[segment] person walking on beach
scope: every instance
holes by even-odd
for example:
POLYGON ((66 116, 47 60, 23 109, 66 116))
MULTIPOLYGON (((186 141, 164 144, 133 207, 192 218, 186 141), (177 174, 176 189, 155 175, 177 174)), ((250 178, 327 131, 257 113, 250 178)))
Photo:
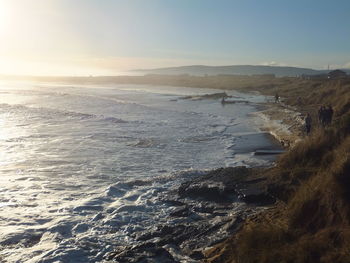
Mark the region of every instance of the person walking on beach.
POLYGON ((223 105, 225 102, 225 96, 223 96, 221 102, 223 105))
POLYGON ((279 96, 277 92, 276 91, 275 98, 275 103, 278 103, 279 101, 279 96))
POLYGON ((305 118, 305 126, 306 134, 309 135, 311 131, 311 127, 312 119, 310 114, 308 112, 305 118))
POLYGON ((302 104, 302 98, 299 96, 297 100, 297 103, 300 107, 302 104))

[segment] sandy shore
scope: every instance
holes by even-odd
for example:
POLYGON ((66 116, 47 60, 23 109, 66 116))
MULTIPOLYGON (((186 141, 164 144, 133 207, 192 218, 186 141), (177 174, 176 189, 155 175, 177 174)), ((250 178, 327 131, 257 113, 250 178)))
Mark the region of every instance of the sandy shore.
POLYGON ((283 103, 275 103, 270 102, 260 105, 261 110, 260 110, 252 114, 257 117, 261 120, 260 126, 262 131, 266 131, 276 138, 281 143, 283 147, 287 148, 291 148, 298 142, 302 139, 303 135, 303 115, 298 112, 294 108, 283 103))
MULTIPOLYGON (((257 124, 260 128, 261 131, 269 133, 280 142, 283 147, 287 149, 292 148, 295 144, 301 140, 304 135, 303 132, 304 117, 302 113, 298 112, 297 109, 293 107, 282 102, 276 103, 272 102, 270 98, 270 101, 266 103, 262 103, 257 105, 258 111, 251 114, 257 118, 257 124)), ((220 92, 222 93, 217 93, 201 95, 183 97, 182 99, 200 100, 207 99, 213 99, 215 100, 220 99, 224 96, 229 97, 225 92, 220 92)), ((260 95, 260 92, 252 92, 255 93, 260 95)), ((240 102, 246 102, 245 100, 240 102)))

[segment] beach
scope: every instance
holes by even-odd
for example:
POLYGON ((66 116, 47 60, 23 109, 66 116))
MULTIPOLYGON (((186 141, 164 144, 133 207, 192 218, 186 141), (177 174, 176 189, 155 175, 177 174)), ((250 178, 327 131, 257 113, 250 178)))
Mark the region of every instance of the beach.
POLYGON ((283 103, 268 102, 264 105, 262 110, 255 113, 263 122, 260 129, 269 133, 277 139, 281 144, 281 145, 287 149, 292 147, 301 140, 303 136, 304 115, 298 112, 296 108, 291 107, 283 103))

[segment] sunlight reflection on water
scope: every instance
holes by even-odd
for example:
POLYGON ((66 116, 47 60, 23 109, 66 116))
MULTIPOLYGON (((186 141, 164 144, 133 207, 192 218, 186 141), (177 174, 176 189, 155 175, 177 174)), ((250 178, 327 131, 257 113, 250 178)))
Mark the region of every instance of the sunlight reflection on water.
MULTIPOLYGON (((261 144, 270 145, 269 140, 260 135, 253 137, 259 132, 247 115, 255 109, 253 105, 235 105, 224 107, 217 101, 198 101, 174 100, 186 93, 204 94, 214 91, 197 89, 180 89, 165 87, 163 94, 161 88, 119 85, 104 87, 74 87, 70 85, 22 84, 1 85, 0 108, 0 217, 0 255, 12 262, 46 262, 63 261, 67 258, 84 262, 95 262, 101 260, 103 252, 108 252, 117 241, 126 244, 134 242, 131 234, 147 227, 153 227, 155 223, 164 221, 171 208, 160 201, 159 196, 176 185, 187 176, 207 169, 232 165, 267 165, 270 161, 251 155, 252 149, 242 149, 242 143, 247 134, 261 144), (236 145, 241 147, 239 153, 235 153, 236 145), (87 249, 83 243, 92 244, 87 249)), ((246 98, 254 102, 264 100, 260 97, 250 95, 246 98)))

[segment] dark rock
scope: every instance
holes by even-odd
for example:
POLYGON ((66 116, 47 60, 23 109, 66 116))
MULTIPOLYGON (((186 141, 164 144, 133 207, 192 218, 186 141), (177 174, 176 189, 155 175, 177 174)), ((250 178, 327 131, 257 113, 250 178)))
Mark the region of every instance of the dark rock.
POLYGON ((185 217, 189 216, 190 212, 189 208, 187 206, 183 206, 183 207, 176 208, 174 211, 170 213, 170 216, 175 217, 185 217))
POLYGON ((187 99, 194 100, 214 99, 220 99, 224 97, 226 98, 230 98, 233 96, 228 96, 226 92, 221 92, 223 93, 218 93, 208 94, 200 95, 188 96, 180 97, 180 99, 187 100, 187 99))
POLYGON ((157 246, 153 243, 148 242, 143 244, 131 247, 121 247, 115 251, 108 254, 105 258, 106 260, 110 261, 112 260, 117 262, 138 263, 158 262, 171 263, 178 263, 169 252, 165 249, 157 246))
MULTIPOLYGON (((136 240, 137 245, 117 248, 106 256, 105 259, 118 262, 138 263, 143 262, 177 262, 171 254, 174 250, 201 262, 203 258, 202 249, 217 244, 240 229, 245 218, 255 212, 255 207, 251 205, 246 205, 242 202, 257 205, 271 204, 276 201, 269 193, 269 187, 266 178, 259 175, 259 170, 242 167, 231 167, 213 170, 204 175, 193 178, 183 183, 177 190, 171 189, 162 197, 157 199, 175 208, 164 220, 169 223, 162 223, 145 229, 141 232, 136 232, 130 235, 136 240), (234 213, 232 209, 241 208, 234 213), (236 201, 243 201, 237 205, 236 201), (167 247, 172 249, 168 252, 167 247)), ((143 184, 143 182, 135 181, 131 184, 143 184)))
POLYGON ((195 212, 202 213, 209 213, 209 214, 213 213, 213 212, 215 208, 216 207, 210 204, 206 204, 200 203, 199 204, 194 206, 193 209, 195 212))
POLYGON ((144 180, 136 179, 137 180, 133 180, 126 183, 127 185, 131 187, 138 186, 142 186, 151 184, 152 182, 148 180, 144 180))
POLYGON ((170 199, 165 199, 161 201, 163 201, 163 202, 173 206, 184 206, 185 204, 184 202, 176 200, 170 199))
POLYGON ((204 200, 218 202, 232 202, 237 194, 237 190, 236 192, 237 185, 243 183, 248 177, 251 174, 252 170, 245 167, 232 167, 230 168, 222 168, 214 170, 205 175, 190 181, 184 183, 179 187, 178 192, 179 197, 182 198, 188 197, 191 198, 198 198, 204 200))
POLYGON ((202 260, 204 257, 203 253, 201 251, 195 250, 189 255, 192 259, 197 260, 202 260))
POLYGON ((163 236, 157 241, 157 245, 159 246, 163 246, 169 244, 173 244, 177 242, 174 240, 174 236, 169 234, 164 236, 163 236))
POLYGON ((225 196, 225 191, 223 186, 219 184, 216 184, 212 182, 195 183, 191 182, 191 183, 181 185, 178 192, 180 197, 182 198, 187 197, 197 198, 201 198, 205 200, 214 201, 221 201, 226 199, 225 196))
POLYGON ((177 226, 170 227, 172 226, 164 225, 162 226, 161 226, 158 228, 161 235, 165 235, 172 234, 174 232, 174 228, 177 226))
POLYGON ((214 170, 199 178, 184 183, 179 187, 178 192, 180 198, 198 198, 203 200, 212 201, 219 203, 232 202, 235 197, 249 204, 266 205, 272 204, 275 202, 275 198, 270 195, 266 186, 267 182, 266 177, 257 177, 257 171, 258 170, 244 167, 232 167, 228 168, 222 168, 214 170))
POLYGON ((160 225, 154 230, 149 230, 145 232, 141 233, 134 238, 138 241, 146 241, 157 237, 163 239, 167 236, 170 235, 172 235, 174 232, 179 226, 172 226, 164 225, 160 225))
POLYGON ((136 235, 135 239, 138 241, 144 241, 149 240, 155 237, 158 237, 159 235, 159 233, 155 231, 149 231, 145 232, 142 232, 136 235))
POLYGON ((248 187, 250 188, 242 189, 240 191, 240 199, 247 203, 253 203, 257 205, 269 205, 275 203, 275 198, 270 195, 267 191, 268 190, 254 187, 248 187))

